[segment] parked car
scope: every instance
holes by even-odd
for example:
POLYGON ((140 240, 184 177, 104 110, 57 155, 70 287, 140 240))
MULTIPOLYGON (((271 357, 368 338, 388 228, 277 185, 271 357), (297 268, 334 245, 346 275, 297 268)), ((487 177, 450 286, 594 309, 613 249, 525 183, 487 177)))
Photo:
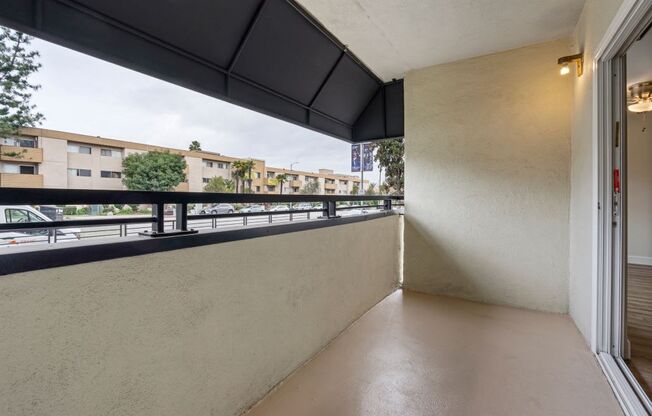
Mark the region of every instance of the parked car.
MULTIPOLYGON (((30 206, 4 206, 0 205, 0 224, 17 223, 43 223, 52 222, 52 220, 37 210, 30 206)), ((48 241, 48 229, 31 229, 29 230, 19 230, 4 232, 0 232, 0 246, 18 244, 22 244, 44 242, 48 241)), ((75 228, 56 229, 57 240, 79 240, 81 229, 75 228)))
POLYGON ((216 204, 209 207, 205 208, 200 211, 201 214, 233 214, 235 211, 233 205, 225 203, 219 203, 221 204, 216 204))
POLYGON ((264 206, 256 204, 242 208, 239 212, 242 213, 249 213, 264 212, 265 210, 264 206))
POLYGON ((289 207, 286 205, 277 205, 268 210, 271 212, 280 212, 289 211, 289 207))
POLYGON ((313 209, 313 208, 312 204, 308 203, 299 203, 293 207, 293 209, 298 210, 308 210, 313 209))

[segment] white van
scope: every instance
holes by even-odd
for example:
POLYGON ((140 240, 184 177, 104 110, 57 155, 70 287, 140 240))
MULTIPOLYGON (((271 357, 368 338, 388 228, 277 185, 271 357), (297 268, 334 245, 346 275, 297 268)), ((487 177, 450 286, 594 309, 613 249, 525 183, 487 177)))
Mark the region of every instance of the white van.
MULTIPOLYGON (((52 220, 32 207, 27 205, 23 206, 16 206, 0 205, 0 224, 43 222, 43 223, 52 222, 52 220)), ((0 247, 8 245, 48 242, 48 235, 49 231, 46 229, 32 229, 28 230, 0 231, 0 247)), ((80 237, 80 229, 72 228, 67 228, 63 229, 57 229, 57 241, 63 241, 78 240, 80 237)))

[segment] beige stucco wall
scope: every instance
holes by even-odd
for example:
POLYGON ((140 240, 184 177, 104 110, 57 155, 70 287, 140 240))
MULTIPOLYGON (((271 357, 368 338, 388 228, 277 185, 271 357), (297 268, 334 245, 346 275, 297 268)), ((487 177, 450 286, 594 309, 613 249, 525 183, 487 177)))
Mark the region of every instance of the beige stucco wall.
POLYGON ((205 185, 202 178, 203 163, 201 158, 195 157, 186 156, 185 159, 187 166, 187 174, 186 174, 190 192, 202 192, 205 185))
POLYGON ((433 293, 439 293, 492 303, 505 304, 550 311, 566 312, 568 305, 568 227, 571 82, 568 77, 559 76, 557 59, 568 52, 568 40, 561 40, 409 72, 405 80, 406 126, 406 195, 404 283, 409 289, 433 293))
POLYGON ((46 188, 67 188, 68 184, 68 175, 67 171, 68 165, 67 142, 62 140, 53 139, 45 137, 38 137, 39 145, 43 150, 43 161, 39 166, 39 172, 43 177, 43 186, 46 188))
POLYGON ((325 346, 335 335, 397 287, 399 259, 398 215, 358 223, 289 234, 7 276, 0 278, 0 415, 118 415, 123 416, 236 415, 256 401, 294 369, 325 346))
POLYGON ((592 241, 595 230, 592 224, 592 217, 597 206, 597 198, 594 194, 594 182, 596 167, 592 156, 596 150, 592 135, 595 122, 592 116, 593 94, 593 61, 594 51, 621 4, 623 0, 587 0, 575 32, 569 53, 584 52, 585 65, 582 77, 573 77, 573 92, 571 150, 570 248, 569 265, 569 313, 588 343, 591 337, 592 298, 593 281, 593 265, 596 260, 592 248, 592 241))
POLYGON ((649 114, 627 112, 627 129, 627 207, 628 215, 627 250, 630 263, 652 265, 652 119, 649 114))

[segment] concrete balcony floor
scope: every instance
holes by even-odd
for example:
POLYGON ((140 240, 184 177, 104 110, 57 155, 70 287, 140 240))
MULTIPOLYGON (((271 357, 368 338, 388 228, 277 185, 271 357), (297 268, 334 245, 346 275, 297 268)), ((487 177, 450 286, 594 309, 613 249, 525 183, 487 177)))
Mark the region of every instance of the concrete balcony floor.
POLYGON ((594 357, 567 316, 477 303, 444 297, 397 291, 374 307, 312 360, 292 375, 249 412, 248 416, 283 416, 302 415, 321 416, 397 415, 406 416, 439 415, 520 415, 536 416, 573 415, 610 416, 622 414, 615 398, 594 357))

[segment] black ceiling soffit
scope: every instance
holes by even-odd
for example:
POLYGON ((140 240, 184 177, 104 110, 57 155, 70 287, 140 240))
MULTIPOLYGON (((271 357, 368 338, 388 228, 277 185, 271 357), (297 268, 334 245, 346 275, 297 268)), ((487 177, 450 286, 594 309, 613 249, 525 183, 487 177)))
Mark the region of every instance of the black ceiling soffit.
POLYGON ((318 22, 292 0, 0 0, 0 24, 163 80, 351 142, 358 142, 404 136, 403 80, 384 83, 318 22))

